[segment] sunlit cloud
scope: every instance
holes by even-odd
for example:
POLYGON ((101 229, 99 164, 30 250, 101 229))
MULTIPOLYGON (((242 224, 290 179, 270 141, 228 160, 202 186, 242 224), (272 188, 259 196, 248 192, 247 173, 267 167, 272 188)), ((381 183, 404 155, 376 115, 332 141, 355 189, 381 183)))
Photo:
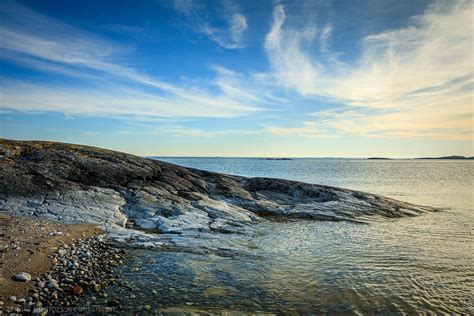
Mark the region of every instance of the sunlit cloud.
POLYGON ((31 111, 39 111, 62 112, 69 115, 108 116, 147 117, 208 117, 213 118, 238 116, 244 113, 252 113, 260 110, 251 106, 246 106, 225 97, 202 95, 198 93, 162 97, 162 96, 131 89, 122 90, 121 86, 112 86, 106 91, 100 89, 90 88, 77 89, 71 88, 59 88, 46 87, 36 84, 2 82, 1 91, 2 95, 1 106, 7 109, 13 109, 26 112, 31 111))
MULTIPOLYGON (((437 2, 426 8, 425 13, 412 17, 406 26, 373 33, 359 39, 360 49, 344 61, 339 57, 345 52, 336 50, 340 25, 329 19, 319 20, 316 13, 296 15, 282 4, 275 4, 270 21, 263 21, 268 27, 260 33, 263 56, 250 54, 259 63, 257 68, 251 67, 253 61, 243 70, 223 61, 226 53, 237 55, 244 52, 229 49, 244 48, 251 25, 240 7, 227 0, 214 7, 211 14, 203 1, 174 0, 168 10, 191 32, 215 43, 220 49, 205 47, 205 57, 212 51, 219 57, 190 74, 169 72, 168 77, 143 62, 141 69, 134 60, 137 47, 113 41, 36 12, 16 2, 7 2, 0 7, 0 60, 45 74, 40 80, 3 75, 0 79, 0 114, 15 110, 28 113, 39 112, 61 112, 67 117, 85 116, 116 117, 134 120, 166 121, 205 118, 233 118, 250 115, 253 126, 242 130, 232 128, 215 131, 211 128, 195 129, 180 125, 168 125, 163 129, 144 129, 144 133, 167 133, 181 137, 211 137, 265 134, 270 137, 329 138, 355 136, 370 138, 402 139, 415 138, 464 141, 473 141, 474 42, 473 1, 437 2)), ((118 24, 109 27, 119 33, 141 31, 118 24)), ((122 133, 140 133, 134 130, 123 130, 122 133)))
MULTIPOLYGON (((473 89, 474 85, 473 44, 474 39, 473 4, 469 0, 431 5, 423 15, 414 17, 407 27, 371 35, 363 39, 363 51, 356 62, 349 64, 336 60, 337 52, 327 51, 332 27, 317 28, 310 22, 307 27, 296 27, 287 22, 284 5, 275 6, 272 26, 266 38, 265 48, 272 67, 271 75, 283 86, 308 97, 321 97, 353 108, 350 112, 344 111, 325 118, 323 126, 345 133, 377 137, 401 138, 416 137, 463 140, 473 140, 473 89), (314 55, 311 48, 317 43, 324 54, 314 55), (353 113, 362 114, 354 117, 353 113)), ((306 123, 302 122, 302 127, 294 127, 294 135, 300 135, 306 123)))
POLYGON ((231 136, 254 135, 263 133, 259 130, 233 130, 229 129, 223 130, 207 130, 196 128, 190 128, 182 125, 172 124, 165 124, 157 126, 141 126, 140 130, 124 129, 117 131, 118 134, 127 135, 137 136, 142 135, 168 135, 177 137, 198 138, 206 138, 227 136, 231 136))
POLYGON ((308 138, 333 138, 338 136, 325 129, 326 127, 322 123, 320 127, 316 121, 304 121, 300 126, 292 127, 285 127, 273 126, 269 125, 264 127, 263 131, 267 133, 277 136, 293 136, 308 138))

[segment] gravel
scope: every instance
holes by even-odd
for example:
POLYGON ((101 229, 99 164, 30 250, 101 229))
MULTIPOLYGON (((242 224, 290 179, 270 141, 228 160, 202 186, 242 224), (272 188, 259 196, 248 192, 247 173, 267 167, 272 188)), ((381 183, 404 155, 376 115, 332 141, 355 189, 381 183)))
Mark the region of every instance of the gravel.
MULTIPOLYGON (((92 293, 103 297, 107 294, 103 291, 110 285, 117 282, 114 268, 122 264, 122 260, 125 256, 125 251, 117 249, 107 243, 106 238, 102 235, 91 237, 87 239, 79 239, 72 243, 61 245, 54 254, 50 256, 52 264, 50 271, 35 279, 35 286, 26 298, 10 297, 11 305, 3 309, 3 302, 0 303, 1 308, 6 314, 17 313, 31 313, 39 315, 60 310, 67 311, 67 308, 89 306, 92 302, 83 301, 92 293)), ((15 276, 17 280, 26 282, 31 280, 31 275, 23 271, 15 276)), ((109 306, 120 307, 120 301, 116 299, 110 300, 109 306)))

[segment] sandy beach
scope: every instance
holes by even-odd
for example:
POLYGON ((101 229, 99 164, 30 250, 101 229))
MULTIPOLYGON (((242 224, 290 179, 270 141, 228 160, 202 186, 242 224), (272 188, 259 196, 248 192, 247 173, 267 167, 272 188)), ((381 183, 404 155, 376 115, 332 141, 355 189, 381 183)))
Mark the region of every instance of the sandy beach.
POLYGON ((29 291, 35 287, 35 278, 39 277, 50 270, 53 264, 50 256, 61 246, 72 242, 80 238, 85 239, 95 235, 103 234, 103 231, 93 225, 87 224, 71 225, 59 223, 33 217, 14 217, 0 214, 0 282, 2 285, 0 288, 0 302, 4 302, 2 308, 9 306, 18 306, 10 298, 14 296, 19 300, 26 297, 29 291), (15 276, 22 272, 28 273, 31 277, 31 281, 23 282, 16 279, 15 276))

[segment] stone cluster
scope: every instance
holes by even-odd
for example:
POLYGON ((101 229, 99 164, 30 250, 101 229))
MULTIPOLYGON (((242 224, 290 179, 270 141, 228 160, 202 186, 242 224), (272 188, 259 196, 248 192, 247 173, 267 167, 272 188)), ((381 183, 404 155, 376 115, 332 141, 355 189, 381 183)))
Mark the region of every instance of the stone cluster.
MULTIPOLYGON (((23 313, 46 314, 48 309, 57 310, 77 306, 81 296, 89 294, 92 300, 97 299, 97 295, 106 298, 108 294, 103 291, 107 286, 118 282, 113 269, 121 264, 126 252, 121 249, 117 249, 106 243, 104 236, 94 236, 84 240, 79 238, 75 243, 61 245, 51 257, 52 267, 50 271, 35 279, 35 287, 30 291, 30 295, 26 298, 17 299, 16 297, 11 297, 9 306, 4 309, 8 313, 23 313)), ((111 300, 109 306, 118 305, 117 301, 111 300)), ((16 277, 24 278, 25 273, 16 277)))

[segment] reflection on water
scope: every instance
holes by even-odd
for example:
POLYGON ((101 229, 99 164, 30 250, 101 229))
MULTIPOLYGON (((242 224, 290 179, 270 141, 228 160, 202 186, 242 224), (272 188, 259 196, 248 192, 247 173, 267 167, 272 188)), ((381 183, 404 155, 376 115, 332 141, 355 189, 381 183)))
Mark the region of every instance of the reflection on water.
MULTIPOLYGON (((439 313, 474 313, 473 304, 474 258, 472 228, 474 218, 472 192, 473 163, 469 162, 456 166, 448 163, 436 165, 428 161, 427 165, 383 166, 378 169, 379 180, 367 170, 367 161, 360 161, 363 166, 351 167, 366 175, 364 179, 346 177, 345 187, 353 187, 354 183, 364 183, 359 189, 393 196, 414 202, 442 206, 452 206, 451 210, 415 217, 365 225, 342 223, 301 221, 279 222, 264 222, 255 227, 256 234, 232 236, 232 240, 241 245, 248 245, 249 255, 224 257, 177 252, 135 251, 127 266, 122 268, 123 279, 131 283, 133 290, 111 289, 111 294, 121 295, 123 305, 151 304, 155 309, 173 306, 204 309, 225 309, 251 311, 311 313, 385 314, 417 313, 428 311, 439 313), (402 185, 404 173, 408 178, 402 185), (410 174, 418 169, 418 175, 410 174)), ((289 163, 295 161, 276 161, 276 163, 289 163)), ((282 176, 273 173, 266 176, 282 176)))

